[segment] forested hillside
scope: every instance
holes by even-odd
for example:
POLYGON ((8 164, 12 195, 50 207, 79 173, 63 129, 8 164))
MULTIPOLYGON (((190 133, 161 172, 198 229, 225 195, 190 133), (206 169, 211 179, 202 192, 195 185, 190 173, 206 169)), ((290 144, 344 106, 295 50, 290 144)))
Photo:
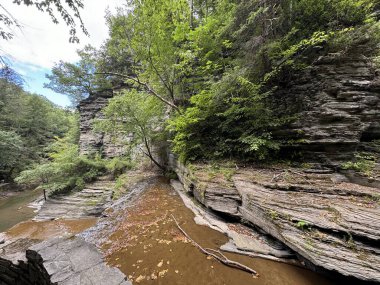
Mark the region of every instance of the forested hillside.
POLYGON ((55 138, 63 137, 75 123, 74 113, 68 110, 65 110, 54 105, 45 98, 39 95, 28 93, 18 86, 5 80, 0 80, 0 180, 11 181, 23 170, 34 164, 40 163, 42 159, 46 158, 47 150, 50 144, 54 142, 55 138))

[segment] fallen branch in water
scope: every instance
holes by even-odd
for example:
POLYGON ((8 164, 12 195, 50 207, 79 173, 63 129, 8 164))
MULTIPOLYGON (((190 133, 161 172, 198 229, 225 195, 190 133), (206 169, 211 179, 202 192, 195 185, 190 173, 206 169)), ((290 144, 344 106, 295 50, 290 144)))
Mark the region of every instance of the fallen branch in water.
POLYGON ((171 215, 177 226, 179 230, 183 233, 185 237, 191 241, 201 252, 207 255, 211 256, 222 263, 230 267, 231 267, 245 271, 254 275, 258 278, 259 275, 255 270, 240 263, 233 261, 229 259, 222 253, 218 250, 210 249, 209 248, 205 249, 202 247, 196 242, 182 229, 177 221, 173 215, 171 215))

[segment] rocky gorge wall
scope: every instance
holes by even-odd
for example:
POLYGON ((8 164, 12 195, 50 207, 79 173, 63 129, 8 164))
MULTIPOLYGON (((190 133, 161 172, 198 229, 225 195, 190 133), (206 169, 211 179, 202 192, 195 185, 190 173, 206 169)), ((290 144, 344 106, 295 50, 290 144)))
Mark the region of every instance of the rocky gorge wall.
MULTIPOLYGON (((170 163, 184 187, 185 191, 208 209, 222 217, 226 217, 247 224, 273 237, 287 246, 297 254, 300 261, 309 269, 335 276, 338 271, 339 275, 375 283, 380 281, 380 257, 379 252, 380 222, 378 218, 380 211, 380 205, 378 201, 380 194, 380 189, 363 186, 354 183, 350 183, 346 177, 331 170, 264 167, 259 168, 253 167, 225 166, 219 164, 216 168, 206 164, 194 164, 185 166, 177 161, 171 156, 170 163)), ((352 284, 363 284, 358 281, 352 284)))
POLYGON ((96 132, 94 129, 94 121, 103 119, 104 117, 101 111, 103 108, 107 106, 109 99, 113 97, 113 91, 105 92, 97 94, 90 95, 90 97, 80 102, 78 108, 80 116, 80 134, 79 143, 80 153, 85 155, 97 153, 101 154, 104 158, 111 158, 119 156, 125 153, 125 150, 123 141, 128 140, 128 133, 124 136, 120 135, 116 138, 114 138, 101 132, 96 132))
POLYGON ((285 148, 285 152, 290 149, 301 151, 304 158, 318 161, 336 166, 339 161, 351 159, 354 151, 368 150, 379 153, 380 150, 373 147, 373 143, 380 139, 380 80, 379 71, 372 58, 363 54, 366 50, 366 46, 359 46, 353 51, 345 53, 331 53, 320 57, 309 67, 291 77, 291 79, 270 98, 278 113, 297 116, 296 120, 289 126, 273 132, 274 137, 282 139, 286 138, 292 140, 292 147, 285 148))
POLYGON ((273 137, 280 140, 287 140, 291 143, 282 148, 282 154, 291 161, 298 158, 304 163, 298 167, 291 167, 290 164, 262 166, 247 166, 238 162, 233 166, 220 163, 211 165, 198 163, 185 165, 177 161, 174 155, 169 154, 169 163, 183 185, 186 192, 211 211, 223 217, 244 223, 248 223, 273 237, 287 246, 296 253, 305 266, 313 270, 355 278, 360 285, 359 280, 378 284, 380 280, 380 222, 378 218, 380 214, 380 163, 380 73, 371 57, 363 55, 366 47, 361 47, 354 52, 329 54, 320 57, 309 67, 295 74, 267 99, 279 115, 296 116, 292 123, 284 127, 273 131, 273 137), (341 169, 345 162, 355 160, 355 153, 368 152, 372 158, 371 171, 367 174, 341 169))

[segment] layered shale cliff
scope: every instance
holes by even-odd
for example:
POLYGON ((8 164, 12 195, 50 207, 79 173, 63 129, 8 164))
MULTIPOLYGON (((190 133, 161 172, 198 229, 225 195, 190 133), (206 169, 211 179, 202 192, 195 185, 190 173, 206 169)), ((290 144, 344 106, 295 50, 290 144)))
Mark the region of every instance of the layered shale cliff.
POLYGON ((172 166, 189 195, 194 196, 196 200, 215 213, 224 217, 230 217, 235 220, 250 224, 280 241, 297 253, 300 260, 309 268, 317 271, 329 273, 337 272, 344 276, 348 276, 371 282, 380 282, 380 222, 378 218, 380 213, 380 189, 368 187, 349 182, 347 178, 330 170, 293 168, 285 165, 276 167, 248 167, 240 165, 230 166, 212 166, 205 164, 194 164, 186 167, 172 159, 172 166))
POLYGON ((110 91, 90 95, 87 99, 81 101, 78 107, 80 115, 80 137, 79 141, 80 153, 87 155, 97 153, 102 155, 103 157, 110 158, 116 157, 125 153, 123 140, 128 140, 128 136, 124 137, 119 136, 116 138, 104 133, 95 131, 94 126, 94 121, 103 119, 102 109, 107 106, 109 99, 113 97, 113 92, 110 91))
POLYGON ((364 46, 360 46, 352 52, 342 53, 334 53, 319 57, 310 67, 296 74, 288 81, 271 97, 272 103, 278 113, 296 116, 296 120, 289 126, 273 132, 274 136, 280 139, 286 138, 291 141, 291 146, 285 148, 284 153, 291 149, 295 149, 302 154, 302 158, 337 166, 342 160, 351 160, 353 152, 367 150, 379 153, 380 148, 374 148, 373 144, 380 139, 380 80, 379 71, 371 58, 363 55, 364 46))
POLYGON ((298 254, 299 259, 308 267, 314 270, 338 274, 372 282, 380 282, 380 182, 380 169, 379 165, 380 151, 380 78, 378 70, 372 60, 362 55, 360 48, 357 53, 339 54, 329 54, 318 58, 311 66, 297 74, 268 98, 279 114, 297 116, 287 127, 272 132, 274 137, 290 143, 283 147, 282 153, 289 163, 255 166, 237 162, 233 165, 220 163, 182 165, 171 154, 170 163, 188 193, 210 210, 223 216, 246 223, 265 232, 283 243, 298 254), (362 154, 362 161, 357 161, 357 154, 362 154), (348 169, 344 166, 351 165, 353 169, 348 169), (294 157, 298 162, 294 164, 294 157))

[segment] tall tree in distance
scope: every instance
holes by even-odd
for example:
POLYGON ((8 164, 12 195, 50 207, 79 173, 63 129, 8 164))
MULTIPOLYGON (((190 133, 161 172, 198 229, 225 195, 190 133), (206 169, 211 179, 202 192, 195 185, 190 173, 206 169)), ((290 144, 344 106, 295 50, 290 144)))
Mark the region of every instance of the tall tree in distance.
POLYGON ((120 134, 128 135, 133 134, 132 139, 125 146, 131 150, 137 147, 157 166, 164 171, 165 167, 159 162, 155 156, 153 149, 161 140, 162 134, 162 127, 164 111, 163 104, 156 98, 144 92, 139 92, 135 90, 124 91, 124 92, 113 98, 109 101, 109 105, 103 110, 105 116, 105 120, 100 120, 96 122, 97 128, 110 134, 116 134, 116 137, 120 137, 120 134))

